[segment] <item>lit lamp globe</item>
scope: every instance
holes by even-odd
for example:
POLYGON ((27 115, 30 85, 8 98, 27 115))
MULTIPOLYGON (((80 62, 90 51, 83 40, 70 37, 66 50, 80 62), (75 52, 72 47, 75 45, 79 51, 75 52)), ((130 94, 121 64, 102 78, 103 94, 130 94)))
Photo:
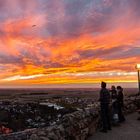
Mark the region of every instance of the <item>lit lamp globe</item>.
POLYGON ((137 70, 140 70, 140 64, 137 64, 136 67, 137 70))

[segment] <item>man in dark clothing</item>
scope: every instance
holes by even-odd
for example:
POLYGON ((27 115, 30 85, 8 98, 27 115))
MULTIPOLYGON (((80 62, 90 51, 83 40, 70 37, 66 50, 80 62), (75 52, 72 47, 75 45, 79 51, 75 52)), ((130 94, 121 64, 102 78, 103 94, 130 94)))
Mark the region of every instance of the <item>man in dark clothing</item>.
POLYGON ((123 100, 124 96, 123 95, 123 88, 121 86, 117 86, 117 90, 118 94, 117 96, 118 108, 118 112, 119 122, 124 122, 125 120, 125 118, 123 114, 122 109, 124 105, 123 100))
POLYGON ((108 90, 106 88, 106 83, 104 82, 101 83, 100 100, 99 98, 100 102, 101 112, 101 114, 102 127, 103 127, 101 131, 101 132, 105 132, 106 134, 107 130, 111 130, 110 115, 109 107, 110 101, 110 94, 108 90))

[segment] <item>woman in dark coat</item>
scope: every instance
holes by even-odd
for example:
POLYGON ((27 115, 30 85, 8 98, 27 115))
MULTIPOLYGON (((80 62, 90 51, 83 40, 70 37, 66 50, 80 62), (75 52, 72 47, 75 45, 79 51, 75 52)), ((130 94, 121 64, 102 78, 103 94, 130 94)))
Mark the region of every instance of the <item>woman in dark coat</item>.
POLYGON ((122 111, 124 105, 123 98, 124 100, 123 89, 121 86, 117 86, 117 96, 118 108, 118 112, 119 122, 124 122, 125 120, 125 118, 122 111))
POLYGON ((116 100, 117 98, 117 91, 114 85, 111 87, 110 94, 111 92, 111 98, 112 100, 116 100))

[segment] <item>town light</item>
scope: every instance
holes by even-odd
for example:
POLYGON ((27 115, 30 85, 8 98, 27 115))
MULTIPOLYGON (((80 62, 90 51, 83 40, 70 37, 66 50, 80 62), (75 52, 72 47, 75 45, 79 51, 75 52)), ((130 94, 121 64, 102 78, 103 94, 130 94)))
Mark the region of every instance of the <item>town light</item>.
POLYGON ((136 68, 138 72, 138 81, 139 93, 140 95, 140 64, 138 64, 137 63, 136 68))

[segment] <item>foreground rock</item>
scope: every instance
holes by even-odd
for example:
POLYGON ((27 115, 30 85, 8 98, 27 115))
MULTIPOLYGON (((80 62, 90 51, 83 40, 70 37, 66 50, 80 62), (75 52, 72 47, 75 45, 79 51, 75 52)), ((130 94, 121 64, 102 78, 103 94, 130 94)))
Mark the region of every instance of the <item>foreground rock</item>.
MULTIPOLYGON (((50 127, 46 127, 41 129, 37 129, 27 130, 22 132, 6 135, 2 135, 0 138, 0 140, 84 140, 90 135, 91 135, 96 132, 97 127, 98 129, 99 119, 99 108, 97 107, 93 109, 89 109, 73 112, 75 113, 68 114, 62 117, 60 122, 57 123, 57 124, 50 127)), ((126 114, 134 112, 139 108, 140 108, 140 96, 130 96, 125 99, 124 106, 125 104, 124 110, 125 114, 126 114)))

